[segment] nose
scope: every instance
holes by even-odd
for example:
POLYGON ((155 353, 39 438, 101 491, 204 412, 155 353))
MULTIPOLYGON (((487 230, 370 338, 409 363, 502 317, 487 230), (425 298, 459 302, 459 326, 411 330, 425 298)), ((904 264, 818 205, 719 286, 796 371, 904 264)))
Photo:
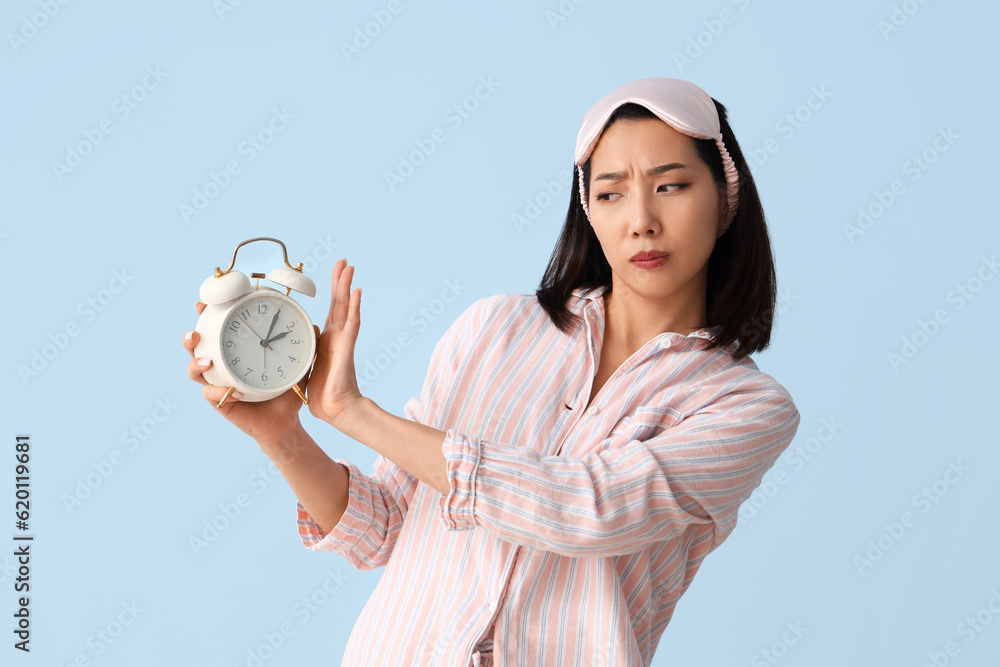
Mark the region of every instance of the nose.
POLYGON ((632 235, 655 234, 662 230, 662 222, 655 204, 654 192, 647 192, 642 188, 630 198, 631 205, 627 213, 629 217, 630 231, 632 235))

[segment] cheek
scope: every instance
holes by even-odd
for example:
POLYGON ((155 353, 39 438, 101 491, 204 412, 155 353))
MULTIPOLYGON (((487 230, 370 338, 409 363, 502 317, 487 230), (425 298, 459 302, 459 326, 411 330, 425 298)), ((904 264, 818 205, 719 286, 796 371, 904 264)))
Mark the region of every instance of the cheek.
POLYGON ((716 189, 702 193, 685 201, 683 219, 685 224, 691 233, 697 235, 711 232, 711 237, 714 242, 714 234, 723 210, 716 189))
POLYGON ((606 256, 613 255, 617 244, 615 227, 612 222, 591 215, 593 223, 592 228, 600 246, 604 252, 606 256))
POLYGON ((609 255, 608 250, 608 245, 605 237, 595 223, 594 228, 595 235, 597 238, 597 242, 599 246, 604 254, 609 260, 612 259, 609 255))

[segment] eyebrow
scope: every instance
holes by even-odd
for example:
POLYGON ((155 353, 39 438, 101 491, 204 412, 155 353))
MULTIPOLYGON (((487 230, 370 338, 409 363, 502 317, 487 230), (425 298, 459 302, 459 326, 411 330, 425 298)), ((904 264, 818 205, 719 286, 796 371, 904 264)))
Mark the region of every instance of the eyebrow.
MULTIPOLYGON (((647 175, 654 176, 676 169, 688 169, 687 165, 675 162, 658 166, 647 171, 647 175)), ((593 181, 603 180, 620 180, 626 177, 624 172, 608 172, 596 176, 593 181)))

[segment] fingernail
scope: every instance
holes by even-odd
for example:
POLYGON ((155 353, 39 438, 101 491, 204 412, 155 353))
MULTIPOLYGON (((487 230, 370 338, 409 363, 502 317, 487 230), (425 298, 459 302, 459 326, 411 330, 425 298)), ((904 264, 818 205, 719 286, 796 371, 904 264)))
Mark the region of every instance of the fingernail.
POLYGON ((191 340, 193 337, 194 330, 187 332, 184 337, 185 340, 191 340))
POLYGON ((211 359, 207 358, 201 358, 197 359, 197 365, 203 367, 208 367, 211 363, 211 359))
POLYGON ((244 394, 240 392, 233 392, 232 397, 237 399, 238 400, 239 400, 244 398, 244 394))

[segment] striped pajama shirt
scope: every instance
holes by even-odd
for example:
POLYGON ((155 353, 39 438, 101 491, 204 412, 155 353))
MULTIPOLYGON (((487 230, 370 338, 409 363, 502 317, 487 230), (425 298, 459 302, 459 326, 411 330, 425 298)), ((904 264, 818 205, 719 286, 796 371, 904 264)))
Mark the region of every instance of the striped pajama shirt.
POLYGON ((687 334, 663 333, 648 341, 618 368, 587 407, 604 341, 604 288, 576 288, 566 304, 581 319, 568 336, 556 328, 533 295, 496 295, 475 301, 448 329, 434 349, 421 394, 405 403, 405 417, 447 432, 443 447, 451 491, 441 494, 380 455, 369 475, 347 460, 337 460, 349 470, 349 504, 340 522, 325 535, 297 502, 298 531, 306 548, 339 553, 358 569, 386 568, 349 638, 342 664, 349 667, 476 666, 488 667, 649 666, 662 633, 705 557, 735 529, 738 509, 795 436, 800 416, 788 392, 748 357, 736 362, 728 349, 703 350, 713 328, 687 334))

